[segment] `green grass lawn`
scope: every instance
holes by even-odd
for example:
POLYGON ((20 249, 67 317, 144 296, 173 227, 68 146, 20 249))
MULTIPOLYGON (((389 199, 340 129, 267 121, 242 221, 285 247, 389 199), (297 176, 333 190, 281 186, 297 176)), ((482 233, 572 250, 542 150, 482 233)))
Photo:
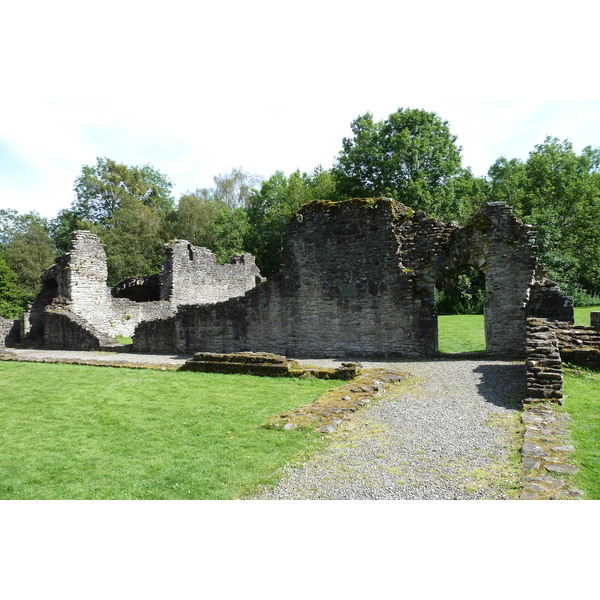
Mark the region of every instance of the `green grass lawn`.
POLYGON ((585 492, 586 499, 600 499, 600 372, 565 369, 564 388, 566 398, 564 406, 571 419, 570 426, 571 436, 575 450, 575 460, 581 470, 574 478, 577 486, 585 492))
MULTIPOLYGON (((261 428, 266 417, 311 402, 339 382, 147 370, 136 370, 66 365, 0 362, 0 499, 230 499, 250 494, 262 483, 273 483, 278 468, 323 443, 322 436, 309 431, 280 431, 261 428)), ((565 371, 565 408, 570 415, 575 457, 582 469, 577 478, 577 485, 586 492, 586 498, 600 499, 600 372, 565 371)), ((439 344, 441 352, 471 352, 485 349, 482 315, 439 316, 439 344)), ((576 308, 576 323, 589 325, 589 312, 600 307, 576 308)))
POLYGON ((310 402, 339 383, 312 379, 283 379, 170 371, 138 370, 56 364, 0 362, 0 499, 227 499, 250 493, 260 484, 272 480, 275 471, 300 453, 318 444, 322 436, 308 431, 279 431, 261 428, 266 417, 310 402))
POLYGON ((574 307, 574 315, 575 325, 590 326, 590 312, 600 312, 600 306, 593 306, 589 307, 574 307))
POLYGON ((438 318, 438 337, 439 351, 443 353, 455 353, 464 352, 485 351, 484 315, 440 315, 438 318))
MULTIPOLYGON (((438 320, 438 335, 439 351, 445 353, 485 351, 484 315, 439 315, 438 320)), ((574 309, 575 325, 590 326, 590 311, 600 311, 600 305, 590 307, 577 307, 574 309)))

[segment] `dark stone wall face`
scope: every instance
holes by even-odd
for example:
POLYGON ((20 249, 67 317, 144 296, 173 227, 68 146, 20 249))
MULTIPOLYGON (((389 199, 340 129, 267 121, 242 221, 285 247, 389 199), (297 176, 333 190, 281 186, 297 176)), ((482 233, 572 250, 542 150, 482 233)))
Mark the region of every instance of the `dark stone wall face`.
POLYGON ((312 356, 351 357, 434 356, 437 352, 437 314, 435 302, 435 283, 450 269, 467 263, 484 271, 486 282, 485 320, 487 352, 499 356, 524 356, 526 348, 526 317, 537 310, 529 300, 533 284, 544 290, 544 271, 536 261, 534 232, 516 218, 505 203, 488 203, 464 228, 452 223, 447 224, 387 199, 363 199, 335 203, 318 201, 307 204, 294 216, 288 228, 284 267, 279 275, 240 297, 210 306, 180 306, 176 315, 168 319, 140 324, 134 334, 134 349, 142 351, 269 352, 295 357, 312 356))
POLYGON ((43 321, 45 337, 44 348, 49 349, 74 349, 88 351, 97 350, 114 342, 114 340, 104 336, 82 318, 66 309, 57 309, 43 313, 43 321))
POLYGON ((14 321, 10 320, 0 317, 0 353, 5 349, 6 338, 7 339, 14 325, 14 321))
POLYGON ((536 264, 536 252, 535 240, 530 229, 515 218, 507 205, 503 203, 491 203, 483 206, 481 211, 482 225, 473 227, 473 238, 472 248, 481 248, 474 254, 479 254, 483 262, 481 267, 486 276, 486 295, 484 308, 486 343, 487 352, 494 355, 523 355, 526 348, 526 333, 525 328, 526 312, 529 290, 534 280, 536 264), (485 226, 489 219, 489 227, 485 226))
POLYGON ((425 334, 413 314, 420 309, 421 300, 413 295, 414 279, 399 267, 398 244, 394 229, 393 202, 380 199, 372 204, 361 202, 332 203, 318 202, 307 205, 298 213, 289 226, 285 256, 285 265, 281 273, 240 298, 210 306, 182 306, 175 317, 159 323, 142 323, 136 330, 133 343, 136 350, 149 351, 162 341, 164 350, 223 352, 244 351, 263 351, 295 356, 359 356, 427 355, 435 353, 436 340, 425 334))
POLYGON ((284 269, 274 279, 237 299, 208 308, 182 306, 174 318, 160 325, 161 335, 151 323, 142 324, 135 332, 135 347, 149 351, 154 343, 175 344, 178 350, 221 352, 246 351, 264 351, 296 356, 431 356, 437 354, 437 314, 435 304, 435 281, 447 270, 461 264, 472 264, 485 271, 487 286, 486 311, 486 336, 489 353, 501 355, 524 353, 526 305, 536 266, 534 242, 530 230, 516 219, 506 205, 498 203, 484 206, 480 215, 465 229, 433 219, 386 199, 338 202, 312 202, 299 211, 289 226, 284 269))

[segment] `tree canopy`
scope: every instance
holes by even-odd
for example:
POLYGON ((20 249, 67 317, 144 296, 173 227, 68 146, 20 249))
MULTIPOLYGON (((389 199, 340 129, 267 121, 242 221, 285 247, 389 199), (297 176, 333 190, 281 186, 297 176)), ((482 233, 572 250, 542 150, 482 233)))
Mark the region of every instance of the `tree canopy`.
POLYGON ((140 167, 128 166, 107 158, 98 158, 95 166, 83 166, 81 175, 75 180, 74 190, 77 195, 71 210, 79 220, 105 224, 119 207, 124 200, 133 200, 158 211, 165 211, 173 208, 173 199, 171 195, 172 184, 167 177, 150 165, 140 167))
POLYGON ((285 228, 293 213, 305 203, 315 199, 332 199, 336 197, 335 183, 330 172, 318 167, 310 173, 293 172, 288 178, 283 172, 278 171, 262 184, 260 190, 256 190, 251 194, 248 210, 249 227, 245 242, 249 252, 255 255, 257 264, 263 275, 269 277, 279 270, 282 263, 285 228))
POLYGON ((23 290, 18 283, 16 274, 11 270, 6 261, 2 252, 0 252, 0 317, 11 319, 19 316, 25 308, 24 294, 23 290))
POLYGON ((333 170, 337 179, 338 193, 348 197, 375 196, 390 196, 415 209, 421 209, 430 212, 448 212, 440 198, 448 198, 448 183, 462 173, 460 147, 456 145, 456 136, 451 133, 447 122, 442 120, 437 114, 418 109, 406 109, 400 108, 386 119, 376 122, 370 112, 356 118, 351 125, 353 137, 343 139, 342 148, 333 170))
POLYGON ((554 137, 547 137, 543 143, 536 145, 526 161, 501 157, 491 167, 488 174, 490 185, 490 198, 506 201, 525 222, 532 224, 537 233, 536 237, 541 259, 548 267, 551 274, 567 292, 582 302, 586 296, 600 296, 600 229, 596 225, 600 216, 600 148, 587 147, 578 155, 568 140, 561 141, 554 137))
MULTIPOLYGON (((502 156, 491 165, 486 177, 475 177, 468 168, 463 168, 460 147, 447 122, 432 112, 402 107, 380 122, 367 112, 351 122, 352 136, 342 140, 341 150, 331 170, 318 167, 309 172, 296 171, 288 175, 278 170, 265 180, 238 167, 214 176, 214 186, 186 192, 177 201, 172 197, 170 180, 153 166, 128 166, 107 158, 97 158, 96 164, 84 166, 74 183, 75 200, 49 222, 34 212, 22 214, 13 209, 0 209, 0 314, 11 316, 23 309, 39 289, 39 274, 52 263, 55 254, 66 252, 72 230, 88 229, 99 235, 107 250, 110 286, 125 277, 157 273, 162 258, 161 245, 175 238, 187 239, 190 243, 212 249, 220 262, 227 262, 233 253, 246 251, 254 254, 263 276, 272 277, 282 266, 285 229, 294 211, 315 198, 334 201, 352 197, 388 196, 443 220, 465 222, 481 202, 505 200, 519 217, 536 229, 540 257, 560 286, 580 304, 600 301, 600 199, 600 149, 589 146, 577 154, 569 141, 550 137, 534 147, 526 160, 502 156)), ((464 270, 439 282, 444 311, 471 311, 481 306, 483 278, 477 270, 464 270)))

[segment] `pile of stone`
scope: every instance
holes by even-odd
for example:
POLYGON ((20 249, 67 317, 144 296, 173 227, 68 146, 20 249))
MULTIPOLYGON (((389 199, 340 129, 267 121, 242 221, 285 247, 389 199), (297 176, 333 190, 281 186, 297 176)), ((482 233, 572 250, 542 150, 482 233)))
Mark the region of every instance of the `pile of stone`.
POLYGON ((567 362, 576 365, 589 368, 600 369, 600 312, 590 312, 591 326, 573 326, 568 323, 555 323, 556 333, 563 362, 567 362))
POLYGON ((405 373, 390 372, 383 369, 370 369, 363 371, 347 384, 334 388, 310 404, 270 417, 266 423, 265 427, 287 430, 302 427, 308 427, 327 434, 332 432, 355 412, 370 403, 372 399, 378 397, 392 386, 396 385, 410 376, 405 373))

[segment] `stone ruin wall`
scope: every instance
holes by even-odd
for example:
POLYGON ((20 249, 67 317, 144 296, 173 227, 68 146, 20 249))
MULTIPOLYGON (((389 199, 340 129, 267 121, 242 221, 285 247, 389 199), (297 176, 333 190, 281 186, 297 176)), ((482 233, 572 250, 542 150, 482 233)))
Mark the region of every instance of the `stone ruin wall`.
MULTIPOLYGON (((29 323, 25 332, 30 340, 43 339, 45 348, 89 349, 93 346, 101 347, 115 343, 115 336, 131 336, 139 322, 164 318, 174 314, 179 303, 192 301, 198 303, 213 302, 243 294, 260 280, 260 274, 251 255, 235 255, 229 265, 219 265, 208 249, 191 246, 187 241, 177 240, 165 246, 165 255, 158 279, 159 299, 148 301, 136 301, 123 297, 114 297, 113 292, 107 285, 107 260, 104 248, 97 236, 88 231, 76 231, 72 235, 68 254, 56 259, 55 264, 42 274, 42 288, 29 313, 24 314, 23 323, 29 323)), ((143 282, 146 278, 133 278, 143 282)))
POLYGON ((261 281, 260 273, 256 267, 253 256, 247 253, 235 254, 231 259, 229 264, 218 264, 215 256, 208 248, 195 247, 184 240, 176 240, 166 246, 161 273, 162 282, 160 296, 161 300, 166 300, 177 306, 187 304, 211 304, 242 295, 261 281))
MULTIPOLYGON (((172 317, 140 323, 134 334, 134 351, 223 352, 264 351, 290 356, 367 357, 397 356, 424 357, 437 355, 437 315, 435 301, 435 283, 450 269, 467 264, 481 268, 486 278, 485 323, 488 354, 503 356, 524 356, 526 348, 525 320, 531 311, 530 293, 537 289, 537 299, 546 297, 548 289, 555 290, 535 258, 535 241, 531 229, 516 219, 505 203, 489 203, 463 228, 454 223, 447 224, 388 199, 369 199, 338 202, 315 201, 300 208, 288 226, 284 266, 278 275, 240 297, 209 306, 182 305, 172 317)), ((572 301, 558 293, 560 315, 572 318, 572 301)))
POLYGON ((235 255, 229 265, 218 265, 211 252, 180 239, 166 245, 161 274, 127 280, 111 290, 107 286, 106 254, 100 240, 88 231, 73 232, 70 251, 42 275, 42 290, 23 324, 29 323, 30 338, 44 338, 47 348, 87 348, 91 345, 108 346, 116 335, 134 336, 134 350, 145 352, 269 352, 291 356, 372 357, 426 357, 438 354, 435 284, 454 268, 472 264, 486 274, 485 322, 487 353, 499 356, 525 356, 527 316, 572 321, 572 302, 545 275, 543 267, 536 260, 535 237, 529 226, 518 221, 505 203, 486 203, 465 227, 437 220, 387 198, 334 202, 314 201, 299 209, 288 226, 283 270, 267 282, 263 282, 250 254, 235 255))
POLYGON ((415 300, 410 279, 398 266, 397 247, 393 230, 392 204, 380 200, 372 209, 364 210, 361 203, 312 203, 297 213, 288 230, 284 269, 271 279, 247 293, 244 297, 210 306, 182 306, 173 318, 140 324, 134 335, 134 350, 231 352, 248 351, 264 351, 292 356, 341 356, 346 354, 365 355, 394 352, 398 347, 406 347, 414 354, 430 341, 413 320, 415 300))
POLYGON ((543 317, 527 317, 527 351, 526 356, 527 378, 527 387, 526 402, 550 402, 563 404, 563 363, 595 369, 600 369, 600 312, 592 312, 590 316, 591 326, 575 326, 570 322, 553 320, 543 317))
POLYGON ((0 317, 0 353, 4 352, 5 348, 5 343, 14 325, 13 321, 0 317))

